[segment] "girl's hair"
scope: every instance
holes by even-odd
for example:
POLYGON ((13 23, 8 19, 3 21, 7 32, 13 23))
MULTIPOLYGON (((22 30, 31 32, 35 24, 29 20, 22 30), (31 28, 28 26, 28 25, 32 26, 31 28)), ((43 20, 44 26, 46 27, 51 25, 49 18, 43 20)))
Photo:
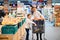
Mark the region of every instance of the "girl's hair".
POLYGON ((32 14, 27 14, 27 17, 31 15, 32 14))

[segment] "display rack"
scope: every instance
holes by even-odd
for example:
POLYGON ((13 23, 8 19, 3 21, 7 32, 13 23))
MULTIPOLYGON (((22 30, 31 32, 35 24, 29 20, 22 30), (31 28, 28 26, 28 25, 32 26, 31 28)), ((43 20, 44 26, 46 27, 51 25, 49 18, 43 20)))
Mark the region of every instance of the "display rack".
MULTIPOLYGON (((15 30, 16 32, 13 34, 13 33, 10 33, 12 31, 15 29, 11 30, 11 27, 9 28, 9 26, 2 26, 2 28, 1 31, 4 31, 4 29, 7 29, 7 27, 10 29, 6 30, 6 32, 5 33, 2 33, 0 34, 0 40, 24 40, 25 39, 25 34, 27 33, 25 32, 25 21, 26 19, 24 18, 22 19, 22 21, 20 21, 20 23, 19 23, 19 27, 17 31, 15 30), (7 32, 9 31, 9 33, 6 33, 7 32), (3 29, 3 28, 5 28, 3 29), (21 25, 20 24, 21 24, 21 25), (10 31, 9 31, 10 30, 10 31)), ((16 26, 16 29, 18 26, 16 26)), ((13 28, 13 27, 12 27, 13 28)))

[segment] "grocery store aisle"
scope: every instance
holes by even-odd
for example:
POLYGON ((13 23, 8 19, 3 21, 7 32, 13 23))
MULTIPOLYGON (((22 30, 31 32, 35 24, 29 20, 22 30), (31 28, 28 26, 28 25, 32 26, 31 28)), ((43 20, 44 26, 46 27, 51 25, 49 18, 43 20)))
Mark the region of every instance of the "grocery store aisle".
MULTIPOLYGON (((47 21, 45 21, 45 36, 47 40, 60 40, 60 27, 55 27, 53 26, 53 23, 50 22, 47 20, 47 21)), ((30 37, 29 38, 30 40, 32 40, 32 30, 30 30, 30 37)), ((36 34, 33 34, 33 37, 36 40, 36 34)), ((43 36, 43 35, 42 35, 43 36)), ((42 38, 43 38, 43 37, 42 38)), ((43 40, 44 40, 44 39, 43 40)))

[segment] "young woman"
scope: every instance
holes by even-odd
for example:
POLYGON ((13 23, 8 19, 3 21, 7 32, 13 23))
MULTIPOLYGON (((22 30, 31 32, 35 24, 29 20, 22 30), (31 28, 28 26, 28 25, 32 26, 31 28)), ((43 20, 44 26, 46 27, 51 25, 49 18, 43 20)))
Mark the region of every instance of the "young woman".
POLYGON ((39 28, 39 31, 35 32, 37 36, 37 40, 39 40, 39 38, 38 34, 40 34, 40 40, 42 40, 42 33, 45 31, 41 31, 44 29, 40 26, 44 24, 44 17, 38 10, 37 12, 37 7, 36 6, 32 6, 32 8, 31 8, 33 12, 33 18, 32 16, 33 21, 38 25, 35 27, 40 27, 42 29, 40 30, 39 28))

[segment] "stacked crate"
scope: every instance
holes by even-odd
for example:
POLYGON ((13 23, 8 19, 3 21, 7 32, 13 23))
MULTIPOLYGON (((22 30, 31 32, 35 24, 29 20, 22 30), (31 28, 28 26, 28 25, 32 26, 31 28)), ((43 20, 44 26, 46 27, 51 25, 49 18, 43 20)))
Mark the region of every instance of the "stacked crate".
POLYGON ((55 25, 56 27, 60 26, 60 6, 55 5, 57 6, 53 7, 55 8, 55 25))
POLYGON ((26 18, 23 18, 21 22, 19 24, 19 29, 18 26, 14 25, 7 25, 3 27, 3 25, 1 30, 2 32, 0 35, 0 40, 23 40, 26 34, 25 29, 25 22, 26 18), (7 29, 7 30, 6 31, 6 29, 7 29), (15 31, 15 29, 16 29, 16 30, 15 31), (14 31, 16 32, 13 32, 14 31))

